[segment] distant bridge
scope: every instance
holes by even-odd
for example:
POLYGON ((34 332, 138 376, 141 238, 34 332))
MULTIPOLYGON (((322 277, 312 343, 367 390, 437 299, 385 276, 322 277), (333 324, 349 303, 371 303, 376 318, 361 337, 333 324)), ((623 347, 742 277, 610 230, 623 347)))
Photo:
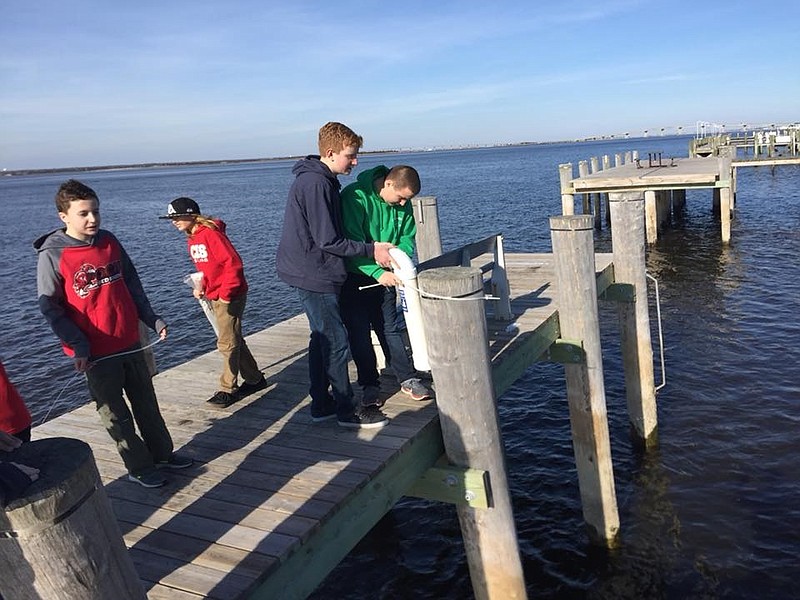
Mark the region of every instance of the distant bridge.
POLYGON ((653 127, 645 129, 633 130, 615 133, 597 135, 580 138, 581 141, 624 139, 647 137, 655 137, 693 134, 697 138, 702 138, 731 133, 742 133, 749 134, 760 131, 765 132, 800 127, 798 123, 789 124, 763 123, 756 124, 748 123, 722 124, 705 121, 699 121, 689 125, 670 125, 653 127))

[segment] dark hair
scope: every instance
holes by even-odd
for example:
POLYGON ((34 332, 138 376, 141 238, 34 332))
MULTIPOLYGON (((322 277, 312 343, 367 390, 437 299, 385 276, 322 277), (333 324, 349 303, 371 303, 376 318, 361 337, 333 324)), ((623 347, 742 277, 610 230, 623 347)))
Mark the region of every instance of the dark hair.
POLYGON ((96 200, 99 204, 99 199, 96 193, 93 189, 74 179, 70 179, 61 184, 55 196, 55 204, 58 212, 67 213, 71 202, 81 200, 96 200))
POLYGON ((386 174, 385 179, 393 182, 397 189, 409 188, 414 195, 418 194, 421 188, 421 184, 418 172, 413 167, 405 165, 397 165, 390 169, 390 171, 386 174))

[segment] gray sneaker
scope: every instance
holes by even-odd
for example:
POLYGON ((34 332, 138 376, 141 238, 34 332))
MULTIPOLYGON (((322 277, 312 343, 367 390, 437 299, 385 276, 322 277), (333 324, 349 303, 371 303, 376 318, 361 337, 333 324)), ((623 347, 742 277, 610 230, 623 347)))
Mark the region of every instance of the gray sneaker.
POLYGON ((357 411, 352 415, 348 417, 338 419, 338 424, 342 427, 352 429, 373 429, 380 428, 388 424, 389 420, 376 406, 369 406, 357 411))
POLYGON ((413 399, 419 401, 431 398, 431 393, 425 385, 421 381, 419 378, 411 378, 402 382, 400 387, 402 392, 408 395, 413 399))

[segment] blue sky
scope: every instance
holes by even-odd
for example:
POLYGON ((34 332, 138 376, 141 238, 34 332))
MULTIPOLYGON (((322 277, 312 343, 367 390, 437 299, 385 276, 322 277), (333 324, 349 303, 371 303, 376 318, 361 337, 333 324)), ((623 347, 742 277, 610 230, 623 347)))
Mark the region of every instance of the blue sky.
POLYGON ((550 141, 614 134, 693 131, 698 120, 727 125, 800 122, 800 1, 587 1, 497 2, 409 0, 403 2, 303 1, 162 1, 112 2, 5 0, 0 11, 0 169, 35 168, 286 156, 314 152, 318 127, 328 120, 344 121, 365 138, 365 150, 419 148, 529 141, 550 141))

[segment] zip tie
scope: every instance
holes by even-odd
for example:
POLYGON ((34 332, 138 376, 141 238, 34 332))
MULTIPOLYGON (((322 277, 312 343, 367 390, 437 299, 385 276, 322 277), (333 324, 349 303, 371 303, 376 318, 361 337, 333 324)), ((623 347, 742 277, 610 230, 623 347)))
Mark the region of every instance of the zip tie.
MULTIPOLYGON (((43 424, 57 405, 61 397, 66 390, 78 376, 86 373, 84 372, 76 371, 61 390, 43 418, 35 425, 37 426, 43 424)), ((155 341, 147 345, 137 349, 118 353, 102 357, 92 362, 94 364, 110 358, 136 353, 150 348, 162 341, 160 337, 157 337, 155 341)))

